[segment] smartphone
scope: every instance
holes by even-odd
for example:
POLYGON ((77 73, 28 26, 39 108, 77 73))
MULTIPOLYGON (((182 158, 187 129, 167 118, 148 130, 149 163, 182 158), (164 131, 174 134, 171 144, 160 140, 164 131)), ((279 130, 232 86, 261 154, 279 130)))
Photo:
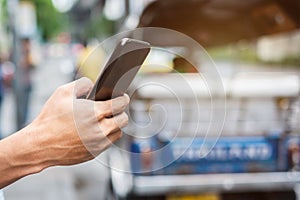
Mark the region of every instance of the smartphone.
POLYGON ((95 84, 91 91, 87 97, 87 99, 98 101, 103 101, 111 99, 120 96, 124 95, 124 94, 133 80, 140 68, 150 51, 151 48, 149 43, 143 41, 127 38, 123 38, 117 45, 114 50, 104 67, 95 84))

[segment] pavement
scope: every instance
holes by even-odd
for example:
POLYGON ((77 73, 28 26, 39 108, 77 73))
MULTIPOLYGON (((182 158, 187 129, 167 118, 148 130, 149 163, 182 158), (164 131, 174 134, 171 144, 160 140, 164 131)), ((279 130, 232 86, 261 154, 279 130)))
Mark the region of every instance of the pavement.
MULTIPOLYGON (((4 189, 4 193, 6 200, 76 200, 100 200, 105 199, 106 193, 108 191, 109 169, 96 161, 91 161, 86 163, 70 167, 53 167, 45 170, 38 174, 27 176, 4 189)), ((44 59, 41 63, 35 70, 33 74, 33 88, 30 106, 29 122, 36 117, 43 105, 57 87, 71 80, 72 62, 69 58, 56 57, 44 59)), ((12 92, 8 90, 4 100, 1 121, 1 130, 3 134, 7 136, 15 131, 15 114, 14 97, 12 92)), ((104 160, 107 156, 104 154, 102 156, 104 160)))

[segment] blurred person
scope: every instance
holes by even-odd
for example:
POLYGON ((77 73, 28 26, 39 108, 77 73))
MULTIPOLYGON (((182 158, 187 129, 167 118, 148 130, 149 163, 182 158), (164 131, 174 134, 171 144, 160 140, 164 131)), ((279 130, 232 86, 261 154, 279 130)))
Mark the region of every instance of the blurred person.
POLYGON ((128 121, 128 117, 124 111, 129 103, 129 97, 126 95, 107 101, 93 101, 79 98, 89 93, 93 85, 90 79, 82 78, 81 79, 59 87, 52 95, 45 104, 39 115, 29 125, 10 136, 0 141, 0 189, 5 187, 25 176, 32 174, 38 173, 47 168, 53 166, 63 166, 79 164, 93 159, 97 155, 101 153, 113 143, 121 137, 121 128, 127 125, 128 121))
POLYGON ((1 53, 0 56, 0 139, 3 138, 2 129, 2 123, 1 125, 2 117, 2 103, 4 99, 5 95, 7 89, 11 87, 11 83, 13 78, 14 71, 14 67, 13 63, 9 62, 9 55, 5 53, 1 53))
POLYGON ((32 81, 31 74, 34 67, 33 62, 31 55, 31 46, 30 39, 28 38, 23 38, 21 41, 21 53, 19 65, 19 70, 18 83, 16 87, 16 98, 17 110, 16 108, 17 114, 16 113, 17 119, 17 129, 19 130, 24 127, 27 120, 28 115, 30 95, 32 88, 32 81))

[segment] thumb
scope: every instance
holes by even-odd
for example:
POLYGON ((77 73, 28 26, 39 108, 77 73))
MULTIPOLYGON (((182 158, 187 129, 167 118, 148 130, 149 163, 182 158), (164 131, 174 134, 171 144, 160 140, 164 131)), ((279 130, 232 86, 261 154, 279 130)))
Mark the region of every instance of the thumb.
POLYGON ((93 82, 89 79, 85 77, 83 77, 78 80, 73 82, 74 92, 76 98, 88 95, 88 94, 92 88, 93 86, 93 82))

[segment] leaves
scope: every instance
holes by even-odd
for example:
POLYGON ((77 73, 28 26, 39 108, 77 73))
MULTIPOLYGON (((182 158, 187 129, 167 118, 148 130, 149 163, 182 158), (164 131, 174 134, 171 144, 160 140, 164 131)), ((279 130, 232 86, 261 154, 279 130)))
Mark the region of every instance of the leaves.
POLYGON ((52 0, 29 0, 27 1, 33 2, 36 8, 37 20, 38 26, 41 33, 43 39, 48 40, 55 36, 57 34, 62 31, 66 31, 67 30, 69 26, 69 22, 67 14, 60 13, 56 10, 51 1, 52 0))

